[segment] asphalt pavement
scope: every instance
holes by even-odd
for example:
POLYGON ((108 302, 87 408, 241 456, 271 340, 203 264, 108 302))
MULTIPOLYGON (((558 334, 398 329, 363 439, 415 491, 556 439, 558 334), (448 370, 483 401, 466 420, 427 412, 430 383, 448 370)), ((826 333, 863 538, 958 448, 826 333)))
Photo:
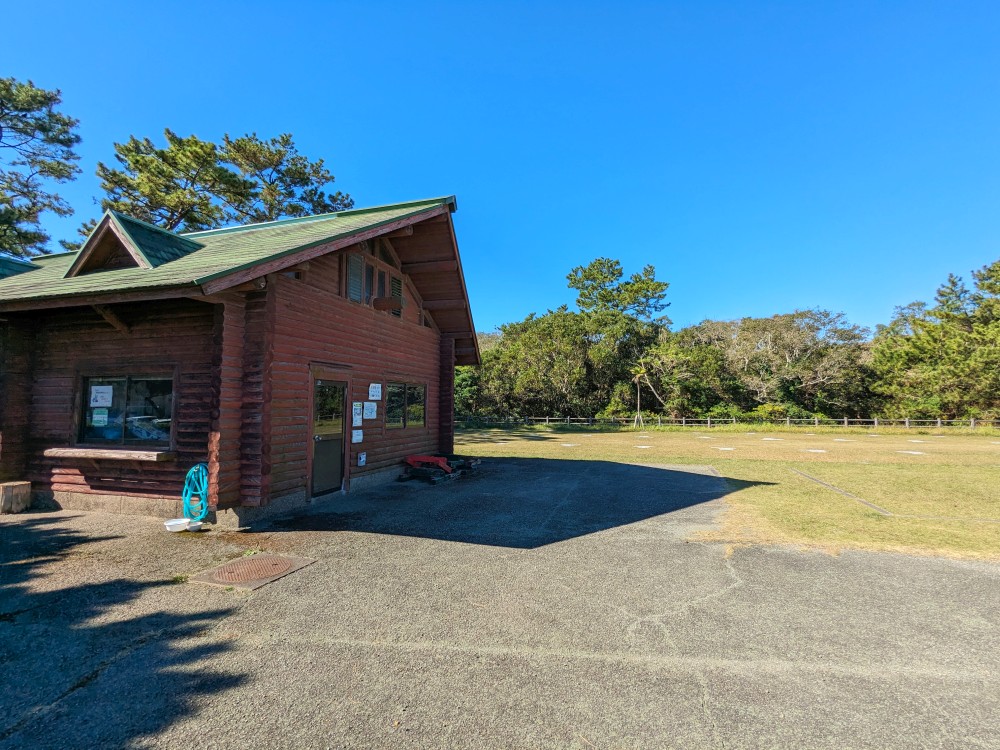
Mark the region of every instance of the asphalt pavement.
POLYGON ((1000 748, 1000 565, 870 552, 827 553, 768 547, 737 548, 691 541, 693 532, 712 527, 728 493, 739 486, 708 467, 668 467, 531 459, 486 461, 477 475, 442 485, 396 484, 319 503, 310 512, 242 533, 167 534, 157 519, 63 512, 0 517, 0 748, 142 747, 149 748, 1000 748), (187 581, 187 577, 254 550, 313 558, 317 562, 251 593, 187 581))

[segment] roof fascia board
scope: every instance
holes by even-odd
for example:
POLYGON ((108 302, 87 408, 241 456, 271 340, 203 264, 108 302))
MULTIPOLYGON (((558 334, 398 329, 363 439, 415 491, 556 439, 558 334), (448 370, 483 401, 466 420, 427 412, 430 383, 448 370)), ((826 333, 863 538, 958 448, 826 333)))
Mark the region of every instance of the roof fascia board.
POLYGON ((198 288, 193 284, 187 284, 136 290, 114 291, 99 293, 80 293, 72 295, 0 301, 0 312, 16 312, 92 305, 97 304, 110 304, 139 301, 169 299, 194 295, 199 297, 198 288))
POLYGON ((466 308, 469 324, 469 329, 472 333, 472 338, 475 349, 475 358, 477 364, 481 364, 481 354, 471 309, 471 302, 468 294, 455 231, 451 215, 449 213, 447 221, 452 245, 454 252, 462 293, 467 305, 466 308))
POLYGON ((252 262, 194 280, 202 287, 205 294, 213 294, 228 288, 267 274, 280 271, 289 266, 315 258, 409 225, 443 214, 450 214, 450 204, 438 204, 421 211, 399 218, 384 221, 362 230, 357 230, 341 237, 319 240, 275 254, 262 262, 252 262))

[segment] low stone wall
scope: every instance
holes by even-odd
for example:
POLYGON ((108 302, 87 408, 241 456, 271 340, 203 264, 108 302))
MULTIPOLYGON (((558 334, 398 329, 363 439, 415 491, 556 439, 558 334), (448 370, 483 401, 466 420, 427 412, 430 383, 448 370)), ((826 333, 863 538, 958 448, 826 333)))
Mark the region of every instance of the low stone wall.
POLYGON ((124 495, 84 493, 59 491, 35 491, 34 496, 34 506, 43 509, 47 508, 105 512, 114 514, 146 516, 169 519, 183 517, 183 502, 181 498, 157 497, 140 497, 124 495))

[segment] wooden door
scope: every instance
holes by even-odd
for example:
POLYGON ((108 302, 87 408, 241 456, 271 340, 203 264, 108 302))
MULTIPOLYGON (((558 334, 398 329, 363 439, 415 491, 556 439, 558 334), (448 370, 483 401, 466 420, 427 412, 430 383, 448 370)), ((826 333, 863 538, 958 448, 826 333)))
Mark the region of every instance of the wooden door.
POLYGON ((344 476, 344 455, 346 428, 346 399, 347 383, 319 378, 313 378, 313 422, 312 437, 313 447, 311 493, 316 496, 340 490, 344 476))

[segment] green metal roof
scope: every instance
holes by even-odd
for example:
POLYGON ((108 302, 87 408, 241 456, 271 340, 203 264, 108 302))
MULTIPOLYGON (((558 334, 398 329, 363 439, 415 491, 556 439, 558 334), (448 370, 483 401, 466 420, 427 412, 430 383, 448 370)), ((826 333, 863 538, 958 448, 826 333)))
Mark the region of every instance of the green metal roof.
POLYGON ((362 232, 447 205, 454 209, 454 196, 257 224, 180 234, 174 234, 117 213, 114 217, 148 259, 152 268, 126 268, 96 272, 64 278, 78 256, 77 252, 31 258, 35 269, 0 279, 0 305, 6 302, 131 291, 147 291, 182 286, 195 286, 314 246, 362 232))
POLYGON ((6 256, 0 256, 0 279, 20 274, 34 269, 38 267, 29 261, 6 256))
POLYGON ((122 230, 126 232, 138 249, 146 259, 151 267, 155 268, 168 262, 181 258, 202 247, 203 244, 118 212, 111 212, 122 230))

